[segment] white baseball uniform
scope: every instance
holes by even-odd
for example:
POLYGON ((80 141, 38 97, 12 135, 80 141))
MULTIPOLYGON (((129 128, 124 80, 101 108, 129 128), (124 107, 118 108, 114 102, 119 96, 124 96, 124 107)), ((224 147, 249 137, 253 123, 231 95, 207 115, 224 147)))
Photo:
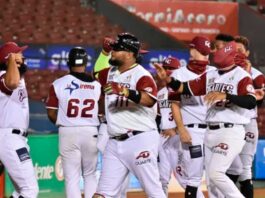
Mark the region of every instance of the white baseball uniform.
MULTIPOLYGON (((227 172, 234 175, 240 175, 239 177, 239 181, 244 181, 250 179, 252 179, 252 165, 257 146, 258 138, 259 132, 258 134, 257 115, 257 106, 256 108, 248 111, 246 111, 245 115, 250 118, 250 123, 246 124, 245 126, 245 130, 246 134, 245 137, 246 143, 243 148, 239 156, 240 156, 241 162, 240 160, 236 160, 231 166, 227 172), (240 169, 241 165, 242 167, 242 173, 238 174, 237 170, 240 169)), ((250 73, 251 76, 253 81, 254 87, 255 89, 259 89, 265 87, 265 76, 258 70, 253 67, 252 66, 250 73)))
MULTIPOLYGON (((107 124, 105 123, 101 123, 99 127, 98 137, 97 146, 98 150, 104 155, 104 153, 107 143, 109 139, 109 136, 107 130, 107 124)), ((117 198, 126 198, 127 196, 127 191, 130 181, 130 175, 128 175, 123 182, 121 186, 120 190, 117 194, 117 198)))
MULTIPOLYGON (((104 151, 102 172, 97 190, 97 194, 103 195, 105 198, 116 197, 122 183, 130 171, 137 177, 148 197, 157 198, 165 198, 159 178, 159 174, 157 161, 159 142, 159 134, 158 134, 155 120, 156 116, 157 106, 150 107, 146 107, 140 104, 137 104, 127 98, 113 94, 105 95, 105 109, 108 131, 110 138, 104 151), (125 140, 118 140, 113 138, 121 135, 126 136, 126 134, 130 137, 125 140)), ((129 69, 121 73, 118 71, 117 67, 111 67, 99 72, 99 80, 102 86, 110 82, 115 82, 127 88, 140 91, 144 91, 154 98, 156 98, 157 90, 155 83, 150 73, 144 69, 141 65, 135 64, 129 69)))
POLYGON ((38 194, 38 186, 37 179, 35 175, 34 169, 31 158, 30 159, 29 148, 26 136, 29 123, 29 112, 28 97, 24 79, 22 77, 17 88, 12 91, 6 87, 4 77, 6 71, 0 71, 0 105, 1 109, 0 124, 0 160, 4 165, 13 182, 14 182, 15 192, 13 193, 13 197, 16 198, 20 196, 27 198, 36 198, 38 194))
POLYGON ((97 81, 87 82, 83 81, 72 75, 69 74, 54 81, 50 89, 49 96, 47 100, 46 108, 54 109, 58 110, 56 123, 59 127, 59 146, 60 154, 62 157, 62 164, 64 173, 66 190, 66 194, 68 198, 76 197, 75 198, 81 197, 81 192, 79 186, 80 176, 82 175, 84 179, 84 189, 86 198, 91 198, 96 190, 97 182, 96 173, 97 157, 98 151, 96 146, 99 121, 98 118, 98 103, 101 92, 101 86, 97 81))
MULTIPOLYGON (((177 162, 177 156, 178 158, 177 152, 179 145, 179 137, 180 136, 176 135, 175 136, 167 138, 160 136, 160 144, 161 144, 159 148, 159 164, 160 180, 165 194, 168 194, 168 186, 171 176, 172 172, 176 172, 177 162)), ((157 97, 158 101, 158 106, 160 111, 161 119, 160 127, 161 131, 168 129, 174 129, 176 128, 176 124, 173 117, 171 107, 171 102, 168 101, 168 90, 166 86, 158 91, 157 97)))
MULTIPOLYGON (((250 122, 249 118, 244 115, 247 110, 225 100, 226 101, 219 101, 208 107, 206 121, 209 126, 205 138, 205 160, 206 174, 208 181, 208 188, 210 197, 214 196, 215 186, 227 197, 236 198, 242 198, 244 197, 233 183, 225 174, 228 169, 235 158, 241 151, 245 143, 245 134, 244 125, 250 122)), ((227 72, 222 72, 217 70, 211 71, 202 76, 198 79, 189 82, 188 85, 193 95, 203 95, 212 91, 225 92, 236 95, 254 95, 254 87, 250 75, 240 67, 236 66, 227 72)))
MULTIPOLYGON (((200 187, 202 178, 204 166, 204 150, 203 152, 204 144, 204 138, 206 130, 206 117, 207 107, 203 101, 203 96, 197 96, 181 95, 180 102, 180 106, 183 122, 189 133, 192 139, 192 145, 180 144, 178 155, 178 171, 177 173, 178 179, 184 189, 187 186, 200 187)), ((186 82, 197 78, 203 74, 198 74, 192 71, 187 67, 183 67, 175 71, 170 75, 174 78, 182 82, 186 82)), ((197 197, 204 197, 202 191, 198 189, 197 192, 197 197)), ((207 66, 205 72, 215 69, 211 66, 207 66)))

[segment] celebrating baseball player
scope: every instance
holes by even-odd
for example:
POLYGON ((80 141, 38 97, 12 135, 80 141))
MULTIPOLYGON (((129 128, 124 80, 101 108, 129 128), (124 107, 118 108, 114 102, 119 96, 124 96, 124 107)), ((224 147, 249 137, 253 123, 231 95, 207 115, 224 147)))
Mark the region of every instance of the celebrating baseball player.
MULTIPOLYGON (((181 143, 178 153, 178 180, 185 189, 185 197, 204 197, 204 196, 200 188, 204 167, 204 151, 203 153, 204 138, 207 126, 205 121, 207 108, 203 100, 203 96, 181 95, 181 98, 176 98, 179 102, 172 103, 173 115, 178 127, 178 132, 181 143), (179 107, 181 112, 181 118, 174 113, 179 111, 179 107)), ((170 76, 183 82, 196 79, 206 72, 215 69, 209 65, 209 55, 211 50, 210 46, 210 42, 208 38, 199 36, 197 36, 190 42, 190 59, 187 66, 174 71, 170 76)))
POLYGON ((99 72, 99 81, 104 88, 105 96, 105 109, 108 131, 110 137, 103 155, 103 165, 98 187, 94 198, 104 197, 107 198, 116 197, 122 183, 130 171, 137 177, 146 193, 148 197, 157 198, 164 198, 166 197, 162 189, 162 186, 159 180, 159 174, 157 161, 159 142, 159 136, 155 121, 157 108, 156 103, 157 88, 151 74, 140 65, 136 61, 139 55, 140 46, 140 42, 134 35, 127 33, 120 33, 112 46, 111 58, 109 62, 112 66, 99 72))
POLYGON ((97 157, 98 151, 96 146, 99 121, 98 118, 98 104, 101 93, 101 85, 90 76, 85 73, 86 66, 88 61, 86 50, 80 47, 76 47, 70 50, 68 61, 68 65, 70 69, 70 73, 54 81, 50 89, 46 105, 48 116, 52 122, 59 126, 59 146, 60 154, 62 157, 62 164, 64 173, 66 190, 66 196, 69 198, 81 198, 81 192, 79 187, 80 177, 82 175, 84 179, 84 186, 85 198, 91 198, 96 190, 97 182, 96 173, 97 157))
POLYGON ((204 100, 208 106, 206 118, 206 122, 208 125, 207 131, 205 137, 205 160, 206 174, 208 181, 208 187, 210 198, 214 194, 214 190, 216 187, 222 191, 226 197, 237 198, 243 198, 243 196, 232 181, 227 177, 225 173, 235 158, 241 151, 245 143, 245 134, 244 125, 250 122, 248 117, 244 116, 244 112, 248 109, 253 109, 256 105, 256 101, 255 92, 251 78, 249 74, 241 68, 235 65, 234 59, 237 51, 235 42, 230 42, 223 48, 215 52, 214 57, 214 61, 218 69, 210 71, 201 76, 195 80, 182 83, 178 80, 167 76, 165 71, 161 66, 156 66, 157 72, 160 78, 166 81, 168 86, 176 92, 190 95, 205 95, 204 100))
MULTIPOLYGON (((112 46, 111 45, 114 41, 115 40, 109 37, 106 37, 103 39, 102 50, 96 62, 94 68, 94 75, 97 79, 98 77, 98 72, 104 69, 109 67, 109 64, 110 54, 112 50, 112 46)), ((109 137, 107 130, 107 124, 106 119, 104 114, 100 114, 99 116, 100 120, 100 124, 99 128, 97 146, 98 149, 103 155, 105 150, 109 137)), ((128 175, 124 180, 121 186, 119 191, 116 195, 117 198, 126 198, 127 196, 127 190, 129 185, 130 179, 130 175, 128 175)))
POLYGON ((8 42, 0 47, 0 105, 1 109, 0 126, 0 160, 5 167, 14 185, 15 190, 11 197, 14 198, 37 198, 38 192, 38 185, 29 151, 29 147, 27 143, 27 131, 29 123, 29 112, 28 97, 24 79, 24 74, 26 71, 26 67, 22 53, 28 46, 19 47, 16 43, 8 42))
MULTIPOLYGON (((166 195, 168 194, 168 186, 171 176, 172 172, 176 171, 177 161, 177 151, 179 142, 179 138, 176 134, 176 124, 173 118, 171 107, 171 102, 168 101, 168 90, 165 84, 161 84, 158 80, 157 85, 159 90, 157 95, 158 103, 158 109, 161 117, 160 126, 161 134, 160 138, 161 144, 159 148, 159 164, 160 180, 162 184, 163 189, 166 195)), ((173 57, 168 57, 163 60, 162 65, 165 69, 167 73, 172 73, 172 71, 180 67, 180 63, 178 59, 173 57)), ((159 63, 154 63, 157 64, 159 63)))
MULTIPOLYGON (((236 160, 229 169, 227 173, 232 174, 236 182, 237 178, 239 180, 241 193, 247 198, 253 198, 254 196, 252 178, 252 165, 257 146, 258 138, 257 112, 257 107, 253 109, 246 112, 246 116, 250 117, 250 122, 245 126, 245 130, 246 134, 245 137, 246 143, 243 148, 239 156, 241 161, 236 160), (240 169, 241 165, 243 167, 241 174, 237 174, 236 170, 240 169)), ((248 60, 249 52, 250 54, 249 47, 249 42, 247 38, 242 36, 236 36, 235 40, 237 47, 238 52, 241 52, 235 58, 236 64, 242 67, 251 75, 255 89, 262 91, 264 96, 264 91, 262 90, 265 86, 265 76, 260 71, 255 68, 251 66, 251 62, 248 60)), ((262 100, 257 101, 257 104, 262 103, 263 98, 262 96, 262 100)))

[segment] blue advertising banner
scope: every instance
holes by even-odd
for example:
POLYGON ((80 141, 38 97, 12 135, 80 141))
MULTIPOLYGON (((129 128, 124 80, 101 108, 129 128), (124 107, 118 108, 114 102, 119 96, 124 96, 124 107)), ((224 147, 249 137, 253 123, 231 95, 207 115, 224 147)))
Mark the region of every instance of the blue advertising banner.
POLYGON ((256 153, 254 161, 254 166, 253 164, 254 172, 253 177, 256 179, 265 179, 265 148, 265 140, 258 140, 257 150, 256 153))
POLYGON ((39 45, 35 45, 33 46, 29 46, 23 53, 26 58, 26 64, 27 64, 29 68, 34 69, 45 69, 47 65, 46 51, 46 47, 44 46, 39 45))
MULTIPOLYGON (((69 45, 52 45, 47 48, 47 54, 48 60, 47 65, 47 69, 59 69, 66 70, 68 69, 67 62, 68 54, 71 48, 73 48, 73 46, 69 45)), ((92 68, 92 62, 95 56, 95 52, 93 48, 85 48, 88 54, 88 59, 87 70, 91 70, 92 68)))
MULTIPOLYGON (((30 45, 24 53, 24 55, 26 58, 26 63, 30 69, 45 69, 58 70, 56 69, 68 70, 67 61, 68 58, 68 54, 71 48, 76 47, 72 45, 48 45, 50 46, 42 45, 30 45)), ((94 48, 89 47, 85 47, 86 50, 88 54, 88 60, 87 69, 88 71, 92 70, 92 67, 94 63, 95 56, 95 52, 94 48)))
MULTIPOLYGON (((42 69, 59 70, 57 69, 64 70, 68 70, 67 62, 69 50, 75 46, 72 45, 30 45, 28 49, 23 53, 26 58, 26 62, 30 69, 42 69)), ((189 58, 189 51, 187 50, 176 51, 170 50, 150 50, 147 54, 143 55, 142 65, 151 72, 155 72, 154 71, 153 63, 157 62, 160 63, 169 56, 172 56, 177 58, 180 60, 181 66, 186 66, 188 62, 189 58)), ((95 52, 95 49, 90 47, 85 47, 88 54, 88 58, 87 71, 91 71, 98 56, 95 52)))
POLYGON ((148 70, 151 72, 155 72, 154 71, 153 63, 159 62, 157 63, 162 63, 163 60, 169 56, 178 58, 180 60, 181 66, 186 66, 188 62, 189 58, 189 51, 187 50, 180 51, 164 50, 150 50, 149 53, 145 54, 143 57, 142 65, 148 70))

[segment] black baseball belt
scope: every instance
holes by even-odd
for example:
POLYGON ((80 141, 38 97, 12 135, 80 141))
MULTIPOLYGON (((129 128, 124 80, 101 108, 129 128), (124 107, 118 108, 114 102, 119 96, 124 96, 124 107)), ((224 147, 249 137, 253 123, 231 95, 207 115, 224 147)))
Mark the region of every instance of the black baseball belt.
POLYGON ((110 139, 114 139, 120 141, 124 141, 133 136, 143 133, 145 131, 141 131, 133 130, 134 131, 130 131, 127 133, 117 136, 110 137, 110 139))
POLYGON ((212 124, 214 125, 210 124, 209 123, 208 128, 211 130, 217 130, 221 128, 230 128, 234 127, 234 124, 232 123, 221 123, 219 124, 212 124))
POLYGON ((195 127, 199 128, 203 128, 203 129, 207 128, 207 125, 205 124, 190 124, 186 125, 186 127, 191 128, 195 128, 195 127))
POLYGON ((12 132, 13 134, 22 135, 23 137, 27 137, 28 135, 28 134, 25 130, 25 132, 18 129, 13 129, 12 132))

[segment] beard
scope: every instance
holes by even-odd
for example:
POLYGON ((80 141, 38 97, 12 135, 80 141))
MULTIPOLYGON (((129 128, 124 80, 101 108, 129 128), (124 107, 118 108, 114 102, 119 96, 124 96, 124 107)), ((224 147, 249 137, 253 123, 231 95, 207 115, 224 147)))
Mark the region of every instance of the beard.
POLYGON ((110 65, 118 67, 122 66, 124 63, 124 62, 120 60, 116 60, 110 59, 109 62, 110 65))

